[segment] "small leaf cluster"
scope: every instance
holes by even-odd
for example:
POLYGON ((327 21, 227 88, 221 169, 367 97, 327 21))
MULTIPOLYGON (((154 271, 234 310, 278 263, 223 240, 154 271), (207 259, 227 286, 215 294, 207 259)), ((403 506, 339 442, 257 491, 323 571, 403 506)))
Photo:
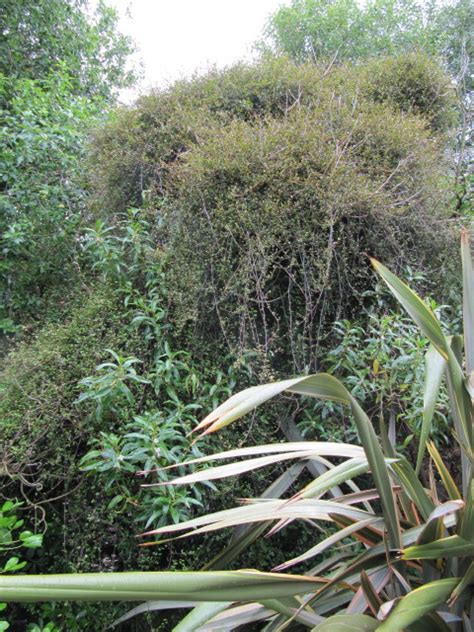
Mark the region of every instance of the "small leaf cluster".
POLYGON ((149 224, 145 210, 131 209, 114 227, 98 221, 94 229, 86 230, 85 249, 95 270, 106 280, 113 282, 128 311, 128 328, 139 333, 146 345, 144 360, 123 356, 109 349, 113 360, 96 366, 96 373, 80 380, 81 393, 76 404, 93 403, 97 422, 108 420, 115 428, 113 432, 102 431, 80 463, 84 471, 98 474, 105 483, 104 489, 111 497, 107 508, 121 514, 134 508, 134 518, 146 526, 166 524, 168 520, 176 522, 190 517, 194 507, 202 505, 203 493, 202 486, 193 486, 190 492, 163 485, 168 479, 166 468, 190 457, 202 456, 188 435, 195 425, 196 416, 214 406, 220 397, 230 395, 240 373, 246 372, 245 359, 230 368, 225 375, 221 370, 215 383, 208 383, 188 352, 174 349, 173 331, 168 316, 166 275, 162 264, 155 259, 150 237, 149 224))
POLYGON ((91 400, 96 404, 95 414, 97 421, 101 422, 105 410, 117 414, 123 401, 133 406, 135 400, 129 384, 149 384, 148 380, 138 374, 134 365, 141 363, 139 359, 132 357, 123 357, 110 349, 106 349, 108 353, 112 355, 114 361, 103 363, 96 367, 98 375, 83 378, 79 383, 83 390, 77 401, 78 404, 84 401, 91 400))
MULTIPOLYGON (((24 520, 18 517, 17 511, 24 503, 17 500, 6 500, 0 507, 0 574, 13 573, 22 569, 27 565, 27 561, 20 557, 20 553, 21 549, 36 549, 41 547, 43 543, 43 535, 40 533, 34 533, 29 530, 23 530, 24 520), (12 551, 19 552, 11 556, 12 551)), ((0 632, 2 632, 10 627, 8 621, 4 620, 0 620, 0 632)), ((0 603, 0 612, 4 611, 7 605, 6 603, 0 603)))
MULTIPOLYGON (((320 358, 321 367, 333 374, 337 374, 350 393, 361 402, 376 424, 384 424, 392 429, 398 441, 406 447, 420 434, 423 405, 422 387, 425 371, 425 356, 430 342, 419 333, 412 321, 396 310, 383 314, 369 313, 365 324, 346 320, 334 323, 332 338, 334 347, 320 358)), ((306 403, 299 425, 306 437, 314 436, 330 439, 335 437, 334 415, 342 416, 344 424, 339 433, 340 440, 355 439, 355 428, 341 406, 330 402, 306 403)), ((450 414, 447 392, 443 388, 434 415, 433 437, 438 446, 450 444, 448 429, 450 414)), ((431 308, 450 317, 448 309, 431 301, 431 308)))

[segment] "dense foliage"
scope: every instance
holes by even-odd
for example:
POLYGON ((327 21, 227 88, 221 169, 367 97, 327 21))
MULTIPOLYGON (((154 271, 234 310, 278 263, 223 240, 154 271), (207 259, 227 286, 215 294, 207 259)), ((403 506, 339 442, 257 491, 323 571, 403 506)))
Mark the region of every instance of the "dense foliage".
POLYGON ((58 0, 37 2, 12 0, 0 4, 0 245, 2 256, 0 267, 0 334, 18 331, 18 324, 43 319, 49 304, 49 293, 77 276, 77 235, 85 210, 84 201, 86 194, 81 176, 87 136, 92 125, 98 124, 100 113, 113 99, 118 89, 130 84, 134 76, 127 68, 127 58, 132 49, 129 40, 117 32, 117 14, 100 2, 95 16, 86 12, 86 4, 80 1, 58 0))
MULTIPOLYGON (((171 483, 175 485, 222 478, 266 466, 280 460, 338 457, 337 463, 324 459, 325 471, 287 499, 254 499, 243 506, 149 532, 144 536, 185 531, 187 536, 239 525, 241 538, 247 545, 266 531, 270 536, 298 518, 333 523, 338 529, 305 552, 277 566, 273 571, 281 571, 310 560, 319 562, 304 574, 308 578, 314 578, 316 586, 300 599, 256 598, 255 603, 242 609, 238 603, 224 603, 219 607, 198 606, 182 623, 184 630, 209 621, 224 627, 229 620, 235 628, 247 621, 270 620, 270 630, 296 622, 314 630, 375 630, 382 632, 425 629, 430 626, 448 630, 451 622, 464 631, 469 630, 473 599, 473 496, 474 486, 470 455, 472 439, 474 346, 471 333, 474 322, 474 275, 469 233, 466 229, 462 234, 464 338, 456 333, 445 336, 435 314, 413 291, 379 262, 372 260, 375 269, 429 341, 430 346, 427 352, 422 431, 416 461, 411 462, 396 449, 394 438, 382 426, 378 438, 368 417, 359 404, 335 377, 323 373, 284 380, 249 389, 233 396, 204 419, 197 428, 204 435, 219 431, 268 400, 284 392, 337 402, 348 408, 354 420, 363 452, 354 444, 314 442, 268 445, 222 452, 198 461, 232 461, 226 465, 217 465, 203 472, 181 477, 171 483), (443 375, 449 386, 449 403, 452 415, 452 439, 460 452, 461 472, 453 471, 458 463, 444 462, 434 445, 427 442, 443 375), (431 460, 429 481, 423 486, 418 477, 427 446, 431 460), (355 484, 369 470, 374 488, 355 484), (344 544, 350 536, 353 545, 344 544), (246 461, 234 461, 239 457, 246 457, 246 461)), ((227 552, 227 558, 240 546, 239 538, 234 538, 227 552)), ((201 584, 212 586, 212 575, 201 574, 201 584)), ((224 601, 217 593, 197 601, 224 601)), ((286 597, 294 594, 289 587, 286 597)))
POLYGON ((73 276, 76 254, 75 239, 83 210, 85 193, 78 179, 83 158, 85 133, 97 109, 87 99, 71 96, 71 83, 67 76, 59 74, 41 82, 24 78, 0 77, 0 116, 3 122, 0 130, 1 164, 0 221, 2 261, 0 272, 1 293, 0 300, 0 328, 7 332, 13 329, 15 321, 41 317, 45 296, 50 289, 60 286, 73 276))
POLYGON ((114 121, 97 135, 94 160, 93 184, 106 208, 119 212, 142 197, 156 210, 155 241, 167 247, 173 317, 180 328, 190 333, 185 344, 200 354, 205 346, 226 343, 231 352, 259 349, 274 371, 314 368, 318 347, 333 319, 352 317, 361 305, 360 294, 371 285, 365 254, 379 255, 399 268, 409 264, 442 267, 442 253, 450 232, 440 233, 436 226, 446 215, 448 193, 443 183, 445 131, 452 120, 453 101, 448 82, 437 66, 424 57, 410 56, 368 64, 364 69, 338 68, 329 73, 313 65, 297 66, 281 59, 254 66, 238 66, 140 99, 135 109, 120 111, 114 121))
POLYGON ((452 78, 452 83, 457 92, 459 113, 457 131, 456 158, 450 172, 456 213, 466 215, 472 203, 473 178, 472 174, 473 120, 472 100, 474 85, 474 10, 472 2, 465 0, 422 2, 415 0, 376 0, 362 3, 355 0, 294 0, 288 5, 282 6, 269 19, 264 40, 261 44, 262 49, 287 54, 296 62, 309 61, 326 64, 328 68, 348 59, 359 64, 367 59, 380 58, 409 52, 422 53, 438 60, 452 78))
POLYGON ((299 475, 303 467, 293 466, 269 488, 264 498, 252 499, 240 507, 207 515, 180 524, 156 529, 142 535, 152 536, 189 530, 184 537, 238 526, 230 545, 210 563, 210 568, 233 559, 267 530, 270 536, 298 518, 332 524, 338 528, 305 552, 275 567, 276 572, 331 552, 302 576, 254 571, 188 573, 102 574, 38 577, 0 578, 0 596, 16 603, 48 599, 105 600, 124 599, 129 601, 152 600, 132 610, 119 621, 156 609, 186 606, 194 609, 175 629, 192 630, 210 622, 210 629, 235 628, 253 621, 274 629, 294 623, 316 630, 351 629, 396 632, 401 629, 416 630, 436 625, 440 629, 448 629, 452 621, 469 631, 473 596, 473 485, 470 454, 472 447, 472 392, 474 302, 472 292, 474 273, 468 230, 462 233, 464 339, 458 334, 446 336, 434 313, 414 292, 384 266, 373 259, 376 270, 431 344, 426 355, 423 424, 415 465, 397 451, 392 436, 381 427, 380 439, 359 403, 334 376, 323 373, 276 382, 238 392, 212 412, 195 428, 203 436, 220 430, 284 391, 339 403, 350 409, 361 445, 318 441, 246 447, 193 460, 188 464, 232 460, 228 465, 220 465, 170 481, 169 485, 193 484, 228 477, 288 460, 319 461, 324 471, 289 497, 280 499, 299 475), (461 472, 454 477, 433 443, 427 444, 443 374, 448 384, 453 436, 461 455, 461 472), (417 477, 427 448, 431 458, 429 484, 424 487, 417 477), (374 488, 357 481, 370 471, 374 488))
MULTIPOLYGON (((0 514, 0 574, 16 574, 27 559, 26 573, 106 572, 113 599, 115 573, 130 570, 198 570, 202 568, 272 568, 314 546, 312 524, 291 523, 270 542, 237 528, 228 547, 225 534, 139 549, 135 533, 148 529, 167 529, 205 512, 228 511, 234 497, 282 498, 323 473, 329 464, 318 456, 288 469, 280 455, 271 461, 277 481, 269 486, 265 469, 216 485, 192 463, 186 470, 195 478, 189 487, 171 485, 173 467, 215 451, 285 440, 357 443, 358 427, 342 401, 297 400, 290 395, 271 404, 249 424, 241 420, 227 433, 196 442, 192 433, 200 419, 235 391, 293 373, 325 370, 339 375, 345 394, 362 402, 383 442, 416 461, 417 438, 427 439, 422 384, 428 343, 385 290, 372 291, 374 277, 366 255, 375 255, 433 297, 429 305, 455 328, 458 323, 453 239, 459 216, 469 213, 465 173, 459 166, 459 194, 452 204, 453 128, 460 120, 455 84, 433 57, 431 26, 424 21, 426 9, 412 3, 324 4, 327 15, 317 29, 327 49, 317 63, 295 64, 307 55, 272 58, 212 71, 140 97, 134 106, 110 109, 117 91, 133 79, 126 62, 131 43, 118 32, 115 12, 101 3, 94 15, 82 0, 20 1, 0 5, 0 327, 3 363, 0 373, 0 470, 3 497, 0 514), (347 48, 333 19, 343 24, 359 24, 347 48), (12 532, 28 533, 19 539, 18 563, 10 563, 12 532), (363 28, 369 17, 381 26, 370 42, 363 28), (30 539, 44 545, 36 551, 23 548, 30 539), (417 36, 428 56, 414 49, 417 36), (395 9, 404 9, 396 29, 395 9), (340 45, 336 60, 329 48, 340 45)), ((55 603, 11 606, 1 615, 28 632, 102 630, 128 607, 124 605, 55 603)), ((264 599, 314 588, 313 578, 216 574, 222 598, 241 588, 264 599)), ((451 444, 449 389, 441 389, 431 433, 439 452, 456 462, 460 450, 451 444)), ((461 18, 469 22, 469 7, 441 11, 454 60, 468 42, 452 36, 461 18)), ((136 621, 124 620, 123 629, 172 629, 180 615, 151 612, 136 621)), ((179 588, 189 601, 195 576, 163 575, 163 595, 179 588)), ((145 599, 153 596, 155 576, 141 585, 142 575, 124 575, 145 599)), ((287 617, 295 602, 270 601, 264 607, 287 617)), ((426 462, 417 460, 422 485, 431 486, 433 475, 426 462)), ((403 528, 417 513, 402 502, 403 528)), ((187 628, 195 630, 204 613, 198 608, 187 628)), ((369 484, 368 470, 360 470, 362 490, 369 484)), ((344 482, 327 483, 331 498, 344 482)), ((338 456, 338 466, 356 491, 338 456)))
POLYGON ((0 6, 0 74, 18 79, 50 80, 53 72, 66 72, 71 82, 71 94, 109 99, 121 88, 130 86, 135 79, 134 71, 129 67, 128 59, 133 47, 131 40, 117 30, 118 17, 115 10, 102 1, 98 2, 94 14, 90 9, 87 0, 4 0, 0 6))
POLYGON ((465 0, 457 0, 447 3, 438 1, 427 3, 410 0, 376 0, 360 3, 355 0, 294 0, 287 6, 282 6, 271 17, 267 25, 266 42, 279 53, 284 52, 297 61, 314 60, 354 60, 391 55, 413 51, 420 51, 437 56, 445 62, 451 73, 461 81, 466 81, 468 89, 472 89, 473 46, 472 29, 474 22, 474 11, 470 2, 465 0))

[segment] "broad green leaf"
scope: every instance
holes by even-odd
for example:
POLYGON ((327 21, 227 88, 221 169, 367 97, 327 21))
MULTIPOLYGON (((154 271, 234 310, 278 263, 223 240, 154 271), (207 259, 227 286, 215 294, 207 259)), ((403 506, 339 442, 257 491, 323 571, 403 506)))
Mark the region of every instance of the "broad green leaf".
POLYGON ((400 599, 390 612, 386 620, 377 628, 377 632, 399 632, 418 620, 425 615, 431 612, 444 603, 460 581, 459 578, 450 578, 432 582, 414 590, 400 599))
MULTIPOLYGON (((354 458, 338 465, 322 474, 309 484, 300 492, 295 496, 298 498, 314 498, 329 490, 333 486, 338 485, 367 472, 369 467, 366 458, 354 458)), ((386 461, 390 463, 391 459, 386 461)))
POLYGON ((390 468, 392 469, 402 488, 415 504, 425 520, 426 520, 435 507, 433 502, 424 489, 411 465, 405 457, 401 457, 395 462, 390 464, 390 468))
POLYGON ((460 336, 452 336, 449 340, 448 352, 449 356, 449 361, 447 369, 448 387, 448 393, 450 397, 451 407, 451 412, 459 442, 462 448, 463 466, 463 486, 466 491, 470 475, 469 461, 473 458, 472 400, 466 388, 465 380, 461 365, 456 353, 456 347, 462 344, 460 336))
POLYGON ((232 602, 216 603, 211 602, 201 604, 196 607, 181 620, 178 625, 174 627, 173 632, 194 632, 204 624, 205 624, 215 616, 228 608, 232 602))
POLYGON ((434 346, 430 346, 425 358, 425 377, 424 388, 423 421, 420 436, 416 467, 416 474, 419 475, 426 446, 427 441, 431 430, 431 425, 444 371, 446 367, 446 359, 438 352, 434 346))
POLYGON ((412 290, 387 268, 375 259, 371 259, 372 264, 377 272, 387 285, 392 293, 397 299, 420 328, 422 332, 443 357, 448 361, 448 350, 446 340, 436 316, 412 290))
POLYGON ((314 628, 313 628, 312 632, 372 632, 378 629, 379 622, 374 618, 361 614, 354 614, 350 615, 337 615, 330 617, 325 621, 314 628))
POLYGON ((243 601, 268 599, 307 593, 315 590, 322 584, 318 579, 304 576, 267 573, 256 571, 217 571, 213 572, 156 572, 92 573, 56 575, 25 575, 0 576, 0 601, 16 603, 46 601, 125 601, 164 600, 211 602, 220 601, 243 601))
POLYGON ((471 479, 466 500, 465 501, 465 506, 462 513, 458 531, 459 535, 474 544, 474 479, 471 479))
POLYGON ((403 550, 402 558, 405 560, 426 559, 434 559, 458 557, 470 556, 474 555, 474 544, 457 535, 445 537, 426 544, 416 545, 403 550))
POLYGON ((350 404, 360 439, 365 451, 380 498, 389 539, 389 543, 392 548, 397 549, 401 547, 401 539, 399 521, 392 486, 384 456, 372 425, 367 416, 352 396, 350 396, 350 404))
POLYGON ((442 458, 433 442, 428 442, 427 447, 445 488, 449 496, 453 500, 461 500, 461 494, 448 470, 443 462, 442 458))
POLYGON ((474 275, 470 243, 470 233, 468 229, 464 228, 461 233, 461 254, 463 274, 463 309, 464 331, 464 342, 466 361, 466 371, 470 385, 474 388, 474 275))

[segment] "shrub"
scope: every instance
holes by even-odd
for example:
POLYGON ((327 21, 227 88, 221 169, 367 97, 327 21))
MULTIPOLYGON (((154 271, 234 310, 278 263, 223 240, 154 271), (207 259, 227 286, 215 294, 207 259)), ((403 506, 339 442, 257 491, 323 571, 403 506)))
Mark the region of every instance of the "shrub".
POLYGON ((409 112, 420 115, 426 119, 434 130, 441 130, 451 127, 456 123, 457 117, 453 107, 454 103, 449 97, 453 92, 453 87, 438 65, 427 59, 415 54, 410 54, 398 59, 390 58, 371 63, 370 68, 365 76, 364 91, 369 98, 383 103, 389 103, 404 112, 409 112))
MULTIPOLYGON (((129 344, 139 351, 139 337, 132 338, 123 328, 123 309, 114 294, 104 286, 84 288, 80 297, 70 297, 71 303, 61 324, 55 322, 40 330, 33 341, 25 341, 9 354, 7 363, 0 376, 0 415, 1 421, 0 450, 2 454, 2 486, 6 494, 21 487, 31 506, 38 506, 37 518, 41 519, 44 512, 38 508, 55 506, 55 498, 67 497, 69 505, 82 495, 78 490, 81 480, 78 467, 78 455, 82 456, 87 446, 92 430, 91 422, 74 403, 80 393, 78 382, 94 368, 105 357, 104 346, 126 350, 129 344)), ((69 527, 75 528, 64 515, 55 527, 52 511, 50 529, 46 537, 46 544, 54 548, 59 540, 59 533, 67 534, 69 527)), ((66 569, 70 560, 65 554, 63 559, 57 558, 56 563, 66 569)))
MULTIPOLYGON (((445 336, 435 314, 415 293, 379 262, 373 261, 375 269, 429 341, 422 432, 415 467, 398 451, 383 428, 379 440, 369 419, 356 400, 335 377, 323 373, 274 382, 237 393, 211 413, 195 428, 203 435, 219 431, 283 391, 333 401, 347 405, 353 415, 361 445, 330 442, 305 442, 246 447, 201 458, 197 462, 232 460, 228 463, 170 481, 171 486, 234 476, 282 461, 319 459, 325 466, 324 472, 288 498, 280 499, 301 471, 293 466, 271 486, 265 498, 253 499, 242 506, 143 534, 149 536, 187 531, 186 536, 239 526, 228 548, 209 563, 208 568, 232 561, 267 529, 271 535, 298 518, 332 523, 340 529, 315 544, 310 550, 279 565, 275 570, 282 570, 321 555, 336 544, 341 548, 301 576, 257 571, 136 574, 0 578, 0 594, 13 601, 71 598, 79 600, 98 599, 112 600, 118 597, 131 601, 150 599, 192 600, 206 603, 195 607, 178 627, 189 631, 211 621, 211 629, 235 628, 244 623, 267 621, 279 627, 294 621, 314 630, 354 629, 394 632, 403 629, 424 629, 432 625, 445 630, 452 619, 470 628, 473 569, 473 474, 471 469, 474 347, 471 333, 474 325, 473 268, 468 232, 462 233, 464 340, 460 335, 445 336), (433 444, 427 443, 443 373, 447 378, 453 423, 452 436, 461 454, 461 484, 459 488, 433 444), (425 488, 417 478, 427 446, 432 461, 429 488, 425 488), (370 471, 374 487, 358 487, 353 480, 370 471), (353 550, 345 542, 350 535, 357 543, 353 550), (338 463, 329 462, 325 457, 338 458, 338 463), (332 500, 323 497, 331 492, 332 500)), ((121 620, 164 605, 150 601, 132 611, 121 620)))
POLYGON ((134 109, 119 111, 111 125, 96 134, 92 184, 98 198, 116 213, 144 196, 156 213, 152 239, 168 252, 169 298, 173 305, 172 318, 183 335, 181 345, 199 354, 207 352, 216 357, 222 348, 222 339, 232 352, 259 348, 266 362, 277 373, 314 368, 319 346, 335 319, 352 318, 360 306, 359 294, 370 286, 371 276, 364 253, 379 256, 400 271, 405 265, 440 269, 450 233, 437 230, 445 215, 446 199, 443 184, 445 135, 440 131, 447 126, 452 100, 446 80, 434 63, 420 56, 368 63, 363 69, 344 65, 329 72, 312 65, 296 66, 281 58, 252 66, 236 66, 141 98, 134 109), (398 88, 390 90, 394 73, 398 78, 398 88), (440 117, 434 129, 432 125, 435 114, 440 117))

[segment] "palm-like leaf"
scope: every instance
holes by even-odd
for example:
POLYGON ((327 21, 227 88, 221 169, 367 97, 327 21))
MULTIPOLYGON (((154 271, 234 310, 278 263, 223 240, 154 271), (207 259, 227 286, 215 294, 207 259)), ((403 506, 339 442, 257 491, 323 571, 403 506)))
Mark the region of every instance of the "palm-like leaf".
POLYGON ((467 375, 463 374, 462 341, 459 336, 446 337, 435 315, 413 291, 379 262, 372 262, 377 272, 430 341, 431 348, 428 352, 422 430, 415 469, 402 455, 395 455, 391 446, 385 454, 370 421, 357 402, 335 377, 323 374, 295 378, 250 388, 229 398, 195 428, 204 435, 220 430, 283 392, 334 401, 351 409, 361 445, 314 442, 302 442, 241 448, 190 461, 191 466, 214 461, 218 464, 174 479, 166 484, 179 485, 237 475, 284 461, 297 461, 264 498, 254 499, 241 506, 149 532, 148 536, 186 537, 225 528, 240 527, 233 543, 213 561, 218 565, 232 561, 241 550, 266 531, 272 534, 294 520, 330 522, 340 529, 317 542, 308 551, 277 566, 285 569, 337 548, 303 576, 251 571, 234 572, 103 574, 39 577, 0 577, 0 601, 30 601, 52 599, 87 599, 154 600, 141 608, 156 609, 175 601, 178 607, 204 601, 185 618, 175 631, 230 629, 251 621, 269 621, 266 630, 277 630, 293 619, 311 629, 345 632, 350 629, 386 632, 397 630, 446 629, 447 621, 454 621, 470 630, 474 601, 472 593, 474 544, 474 485, 472 477, 473 452, 474 282, 468 234, 464 231, 462 239, 466 367, 467 375), (454 426, 452 434, 462 453, 462 493, 435 446, 428 439, 443 374, 447 377, 454 426), (301 463, 315 459, 324 460, 326 471, 290 498, 279 498, 301 470, 301 463), (419 479, 426 446, 450 501, 440 502, 438 489, 426 489, 419 479), (352 480, 370 472, 376 488, 359 490, 352 480), (354 492, 329 499, 324 495, 350 481, 354 492), (357 550, 346 547, 348 537, 359 545, 357 550))

